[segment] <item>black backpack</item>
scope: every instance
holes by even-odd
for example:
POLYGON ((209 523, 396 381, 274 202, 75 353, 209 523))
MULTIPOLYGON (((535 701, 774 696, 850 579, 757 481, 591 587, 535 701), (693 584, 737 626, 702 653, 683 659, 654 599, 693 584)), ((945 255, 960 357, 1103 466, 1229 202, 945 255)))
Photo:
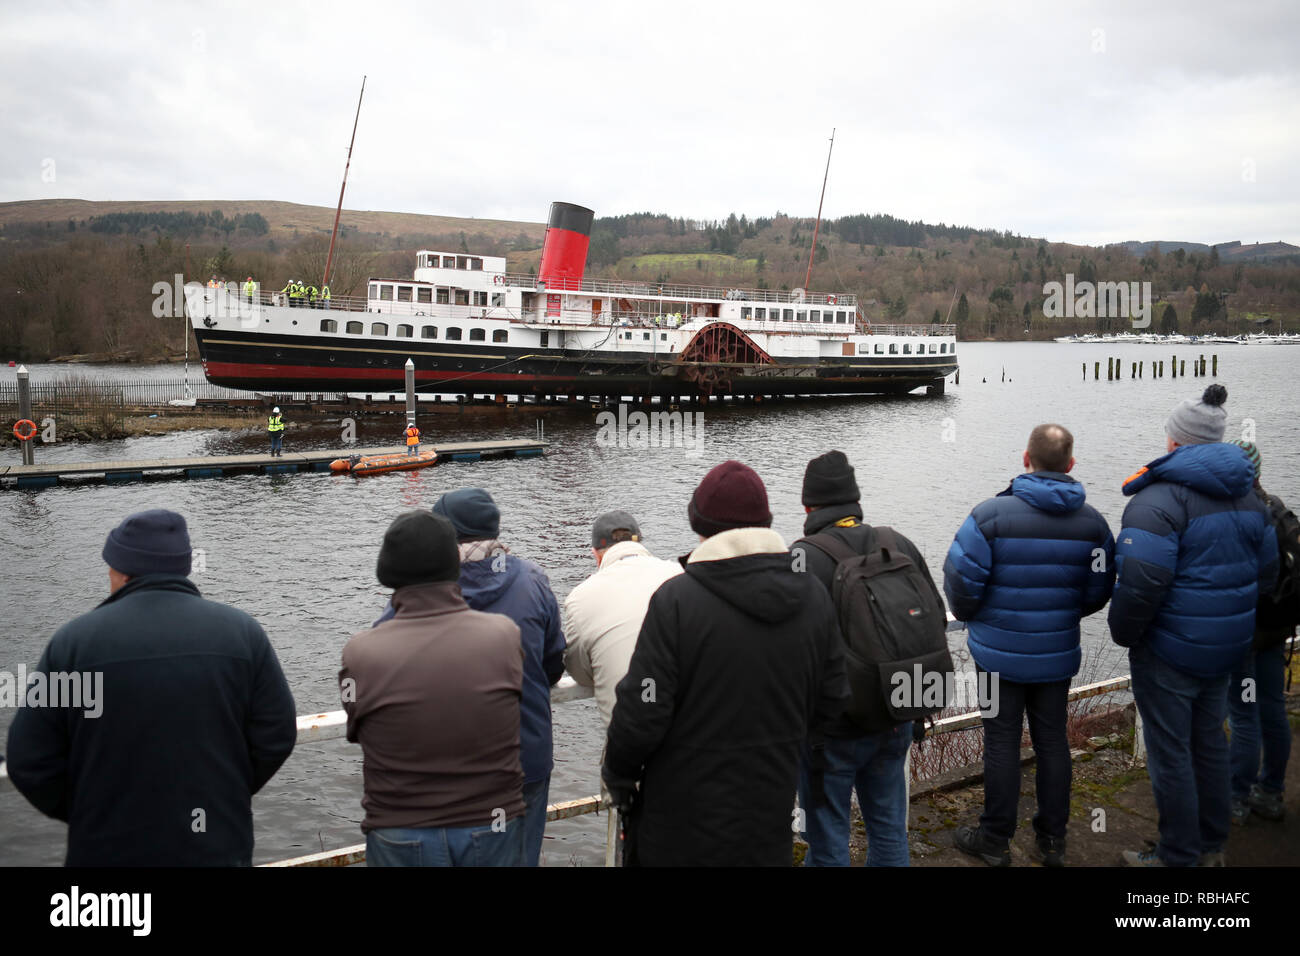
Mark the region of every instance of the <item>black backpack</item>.
POLYGON ((1261 599, 1257 608, 1256 630, 1258 635, 1255 645, 1256 650, 1277 645, 1289 634, 1293 635, 1300 622, 1300 519, 1276 496, 1269 494, 1266 498, 1271 526, 1276 533, 1279 553, 1279 575, 1272 595, 1261 599))
POLYGON ((852 698, 843 715, 870 734, 941 711, 947 704, 954 670, 946 639, 947 616, 930 580, 899 546, 895 533, 888 527, 870 528, 870 548, 862 554, 834 535, 824 532, 804 539, 837 562, 831 591, 845 645, 846 667, 852 698))

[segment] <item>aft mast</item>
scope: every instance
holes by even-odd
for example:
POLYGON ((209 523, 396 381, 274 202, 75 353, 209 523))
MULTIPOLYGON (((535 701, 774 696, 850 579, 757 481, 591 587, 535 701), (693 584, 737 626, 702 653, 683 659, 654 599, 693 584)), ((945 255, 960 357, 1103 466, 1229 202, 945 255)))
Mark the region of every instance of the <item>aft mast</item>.
POLYGON ((824 195, 829 173, 829 168, 835 133, 835 128, 833 128, 821 193, 809 261, 804 286, 805 293, 808 292, 814 259, 817 248, 817 241, 824 199, 824 195))

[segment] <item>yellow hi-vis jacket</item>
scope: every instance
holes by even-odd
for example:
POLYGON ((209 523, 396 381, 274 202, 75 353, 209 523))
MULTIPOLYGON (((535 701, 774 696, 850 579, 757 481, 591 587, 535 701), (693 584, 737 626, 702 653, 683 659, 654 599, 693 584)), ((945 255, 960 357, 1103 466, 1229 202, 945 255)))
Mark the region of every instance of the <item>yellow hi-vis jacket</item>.
POLYGON ((281 416, 277 415, 271 415, 268 419, 268 432, 278 432, 284 430, 285 426, 281 416))

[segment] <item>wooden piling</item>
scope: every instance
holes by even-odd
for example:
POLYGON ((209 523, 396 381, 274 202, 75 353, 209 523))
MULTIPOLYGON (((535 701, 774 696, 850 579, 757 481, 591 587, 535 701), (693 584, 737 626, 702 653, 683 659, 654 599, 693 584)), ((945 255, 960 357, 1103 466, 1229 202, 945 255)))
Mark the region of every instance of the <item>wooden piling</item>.
POLYGON ((1096 361, 1094 364, 1094 380, 1099 380, 1099 376, 1100 362, 1096 361))
POLYGON ((1217 377, 1217 360, 1218 362, 1217 354, 1212 354, 1212 364, 1211 368, 1213 377, 1217 377))
POLYGON ((1108 363, 1107 378, 1108 382, 1113 380, 1113 370, 1114 362, 1113 358, 1108 358, 1108 363))

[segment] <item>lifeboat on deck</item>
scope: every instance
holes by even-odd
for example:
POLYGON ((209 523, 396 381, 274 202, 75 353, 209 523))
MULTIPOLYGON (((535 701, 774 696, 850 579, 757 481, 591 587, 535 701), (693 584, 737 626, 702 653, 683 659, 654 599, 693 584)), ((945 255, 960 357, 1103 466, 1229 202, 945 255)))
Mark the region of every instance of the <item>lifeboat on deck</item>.
POLYGON ((359 476, 406 470, 413 470, 436 464, 438 454, 433 449, 413 455, 402 452, 382 455, 358 456, 336 459, 329 465, 332 473, 348 473, 359 476))

